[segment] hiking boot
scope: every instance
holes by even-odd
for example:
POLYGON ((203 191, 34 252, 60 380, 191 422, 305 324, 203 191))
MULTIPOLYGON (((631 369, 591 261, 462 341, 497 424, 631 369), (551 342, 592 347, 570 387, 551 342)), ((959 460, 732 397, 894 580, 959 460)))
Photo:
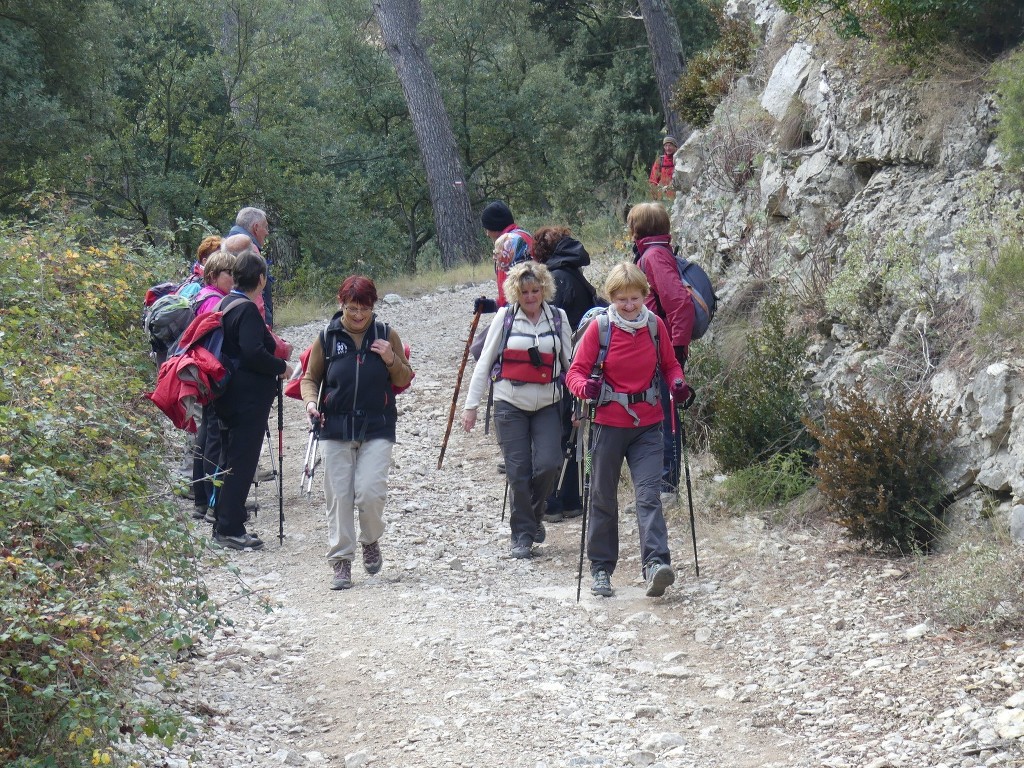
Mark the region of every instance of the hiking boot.
POLYGON ((552 513, 545 513, 543 517, 544 522, 551 523, 557 523, 563 520, 563 512, 554 512, 552 513))
POLYGON ((273 481, 277 475, 276 471, 273 469, 261 469, 257 471, 254 480, 256 483, 273 481))
POLYGON ((206 522, 211 523, 216 523, 216 517, 215 512, 213 508, 207 508, 205 512, 204 518, 206 522))
POLYGON ((576 508, 578 509, 563 510, 562 515, 564 519, 571 519, 576 518, 582 516, 583 512, 582 509, 576 508))
POLYGON ((537 526, 536 532, 534 538, 534 543, 539 544, 543 543, 546 539, 546 530, 543 522, 539 522, 537 526))
POLYGON ((235 536, 230 536, 216 533, 212 535, 214 543, 222 547, 238 550, 258 550, 263 548, 264 542, 258 537, 248 533, 235 536))
POLYGON ((381 570, 383 562, 382 555, 380 549, 379 542, 374 542, 370 544, 364 544, 362 548, 363 561, 366 572, 371 575, 377 574, 381 570))
POLYGON ((504 460, 499 460, 496 467, 498 474, 506 474, 506 466, 504 460))
POLYGON ((606 570, 598 570, 593 575, 593 583, 591 589, 591 593, 596 596, 611 597, 614 592, 610 580, 610 576, 606 570))
POLYGON ((645 567, 646 596, 651 597, 659 597, 663 595, 667 587, 674 583, 675 579, 675 575, 673 570, 670 566, 657 561, 653 561, 645 567))
POLYGON ((193 510, 191 515, 193 520, 204 520, 209 513, 209 508, 206 506, 196 506, 193 510))
POLYGON ((526 559, 531 557, 532 553, 531 545, 516 545, 511 548, 510 556, 514 559, 526 559))
POLYGON ((352 584, 351 575, 351 561, 347 560, 340 560, 333 563, 333 575, 330 588, 333 590, 339 590, 351 588, 352 584))

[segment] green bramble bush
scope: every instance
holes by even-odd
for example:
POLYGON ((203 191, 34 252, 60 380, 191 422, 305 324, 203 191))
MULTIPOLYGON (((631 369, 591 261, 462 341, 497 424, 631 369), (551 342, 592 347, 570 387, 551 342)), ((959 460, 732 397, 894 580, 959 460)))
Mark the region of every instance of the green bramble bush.
POLYGON ((182 722, 132 692, 140 676, 164 682, 173 675, 169 662, 215 621, 206 592, 193 567, 193 546, 187 528, 165 501, 150 495, 150 487, 161 474, 161 434, 140 395, 154 380, 139 323, 140 299, 153 277, 138 254, 113 241, 83 246, 87 234, 62 221, 31 225, 0 224, 0 427, 0 616, 0 764, 28 768, 60 768, 119 763, 124 758, 114 745, 146 734, 172 742, 182 722))
POLYGON ((808 422, 808 429, 819 444, 815 474, 827 511, 857 539, 865 540, 893 553, 927 552, 942 528, 941 507, 945 491, 939 468, 950 436, 948 425, 936 405, 925 396, 905 394, 900 389, 889 392, 884 399, 875 400, 855 386, 826 404, 821 425, 808 422))
POLYGON ((773 455, 811 447, 802 421, 803 407, 799 386, 806 338, 787 330, 789 304, 783 295, 767 297, 762 305, 760 325, 748 334, 747 346, 739 362, 730 369, 713 394, 714 425, 710 434, 710 450, 724 471, 733 472, 764 462, 773 455))

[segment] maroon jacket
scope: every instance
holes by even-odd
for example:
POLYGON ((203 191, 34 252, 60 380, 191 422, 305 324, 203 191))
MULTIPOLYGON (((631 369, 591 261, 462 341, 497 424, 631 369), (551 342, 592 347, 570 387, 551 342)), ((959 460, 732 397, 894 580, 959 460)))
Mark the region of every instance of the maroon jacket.
POLYGON ((656 235, 639 239, 634 243, 635 262, 643 271, 651 287, 651 292, 646 299, 646 306, 667 323, 672 347, 689 347, 695 318, 695 311, 691 295, 682 283, 671 247, 671 235, 656 235))

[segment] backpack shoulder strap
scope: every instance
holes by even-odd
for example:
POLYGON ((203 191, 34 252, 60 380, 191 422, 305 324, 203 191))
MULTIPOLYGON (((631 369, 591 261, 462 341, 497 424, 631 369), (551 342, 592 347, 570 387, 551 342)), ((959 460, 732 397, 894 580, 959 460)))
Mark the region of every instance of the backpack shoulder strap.
POLYGON ((611 332, 611 323, 606 311, 602 311, 596 315, 595 320, 598 325, 599 351, 591 373, 591 378, 596 378, 600 376, 602 372, 604 362, 607 356, 611 332))
POLYGON ((647 327, 656 351, 656 355, 657 365, 660 373, 660 364, 661 364, 658 328, 658 319, 656 314, 650 311, 647 327))

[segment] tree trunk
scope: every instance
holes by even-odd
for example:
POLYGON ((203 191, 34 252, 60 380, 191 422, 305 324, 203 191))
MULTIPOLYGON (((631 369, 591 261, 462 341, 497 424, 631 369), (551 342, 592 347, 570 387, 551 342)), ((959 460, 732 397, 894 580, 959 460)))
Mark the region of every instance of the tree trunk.
POLYGON ((677 23, 670 6, 668 0, 639 0, 650 49, 668 134, 676 138, 681 146, 692 130, 671 107, 672 93, 677 82, 685 70, 681 40, 677 23))
POLYGON ((433 69, 417 30, 420 14, 419 0, 373 0, 374 11, 387 52, 396 70, 412 120, 426 174, 443 267, 449 268, 463 261, 473 261, 478 257, 480 228, 474 220, 455 138, 433 69))

